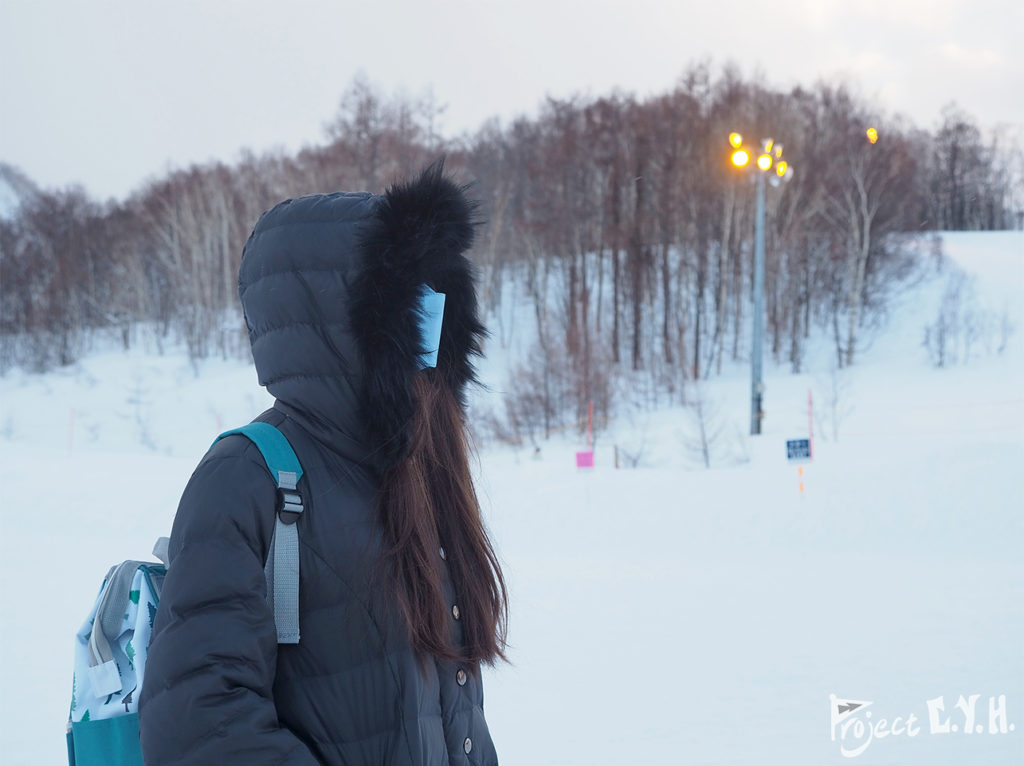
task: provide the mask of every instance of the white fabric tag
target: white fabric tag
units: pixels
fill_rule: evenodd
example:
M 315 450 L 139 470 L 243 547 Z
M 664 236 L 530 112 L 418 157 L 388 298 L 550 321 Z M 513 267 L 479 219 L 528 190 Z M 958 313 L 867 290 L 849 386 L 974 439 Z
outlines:
M 98 696 L 110 695 L 121 691 L 122 683 L 116 662 L 108 661 L 97 666 L 93 666 L 88 668 L 89 679 L 93 693 Z

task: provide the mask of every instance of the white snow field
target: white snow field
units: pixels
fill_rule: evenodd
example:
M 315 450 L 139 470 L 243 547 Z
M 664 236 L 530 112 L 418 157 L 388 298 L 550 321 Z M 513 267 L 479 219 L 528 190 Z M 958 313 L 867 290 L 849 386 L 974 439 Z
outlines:
M 947 259 L 901 296 L 854 368 L 832 376 L 825 339 L 801 376 L 768 365 L 765 434 L 746 438 L 749 383 L 742 365 L 704 386 L 727 436 L 714 449 L 711 470 L 693 458 L 691 412 L 679 408 L 620 420 L 598 438 L 595 469 L 579 473 L 572 455 L 582 440 L 567 436 L 533 447 L 485 446 L 478 469 L 480 494 L 511 590 L 511 661 L 486 673 L 487 716 L 503 765 L 608 766 L 659 764 L 818 766 L 832 763 L 1021 766 L 1024 758 L 1024 233 L 944 234 Z M 178 497 L 193 467 L 218 431 L 246 422 L 271 403 L 249 366 L 236 362 L 204 361 L 196 374 L 182 355 L 95 353 L 74 367 L 45 375 L 12 372 L 0 380 L 0 612 L 3 616 L 0 674 L 0 762 L 12 766 L 62 764 L 71 679 L 72 640 L 109 565 L 126 558 L 147 558 L 154 539 L 169 530 Z M 950 281 L 967 275 L 959 326 L 976 328 L 944 369 L 934 367 L 921 343 Z M 816 406 L 814 460 L 805 466 L 801 496 L 797 466 L 785 460 L 785 439 L 806 437 L 808 389 Z M 500 390 L 503 362 L 498 351 L 484 375 Z M 629 469 L 613 468 L 615 444 L 639 460 Z M 832 717 L 847 700 L 870 704 L 849 710 L 834 728 Z

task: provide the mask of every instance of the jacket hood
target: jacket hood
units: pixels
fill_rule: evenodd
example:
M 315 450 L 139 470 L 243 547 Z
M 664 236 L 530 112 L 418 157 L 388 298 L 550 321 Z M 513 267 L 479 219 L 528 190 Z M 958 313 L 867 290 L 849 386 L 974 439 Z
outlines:
M 383 195 L 340 193 L 307 196 L 282 202 L 261 216 L 244 248 L 238 285 L 259 380 L 278 401 L 278 408 L 295 418 L 335 451 L 386 472 L 406 455 L 413 410 L 412 380 L 420 371 L 419 298 L 424 284 L 446 296 L 436 371 L 465 407 L 465 386 L 475 380 L 473 357 L 480 354 L 485 330 L 479 318 L 473 266 L 465 255 L 473 242 L 475 205 L 466 197 L 465 190 L 444 176 L 440 161 L 413 180 L 392 186 Z

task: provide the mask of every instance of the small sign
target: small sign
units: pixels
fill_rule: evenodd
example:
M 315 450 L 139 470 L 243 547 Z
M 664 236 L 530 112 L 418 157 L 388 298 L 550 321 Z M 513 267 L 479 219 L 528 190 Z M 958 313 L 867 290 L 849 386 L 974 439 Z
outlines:
M 795 439 L 786 441 L 787 460 L 792 461 L 807 461 L 811 459 L 810 439 Z
M 594 468 L 594 451 L 580 451 L 576 453 L 576 464 L 577 468 Z

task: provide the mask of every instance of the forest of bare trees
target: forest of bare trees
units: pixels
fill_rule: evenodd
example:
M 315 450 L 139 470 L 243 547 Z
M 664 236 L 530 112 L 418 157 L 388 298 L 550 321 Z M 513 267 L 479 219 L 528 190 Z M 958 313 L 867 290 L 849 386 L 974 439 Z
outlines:
M 325 190 L 377 190 L 444 154 L 450 171 L 474 185 L 486 219 L 475 246 L 485 306 L 500 316 L 512 284 L 529 297 L 530 329 L 496 324 L 494 343 L 506 342 L 513 330 L 537 339 L 510 389 L 508 418 L 513 428 L 548 430 L 594 402 L 599 416 L 609 414 L 610 373 L 641 380 L 654 397 L 681 397 L 686 382 L 713 376 L 725 362 L 745 358 L 752 268 L 754 193 L 750 178 L 729 165 L 728 133 L 780 140 L 796 171 L 791 182 L 767 194 L 766 350 L 799 372 L 812 328 L 825 328 L 833 339 L 838 367 L 856 362 L 863 326 L 873 321 L 909 264 L 905 237 L 926 230 L 1020 228 L 1022 220 L 1020 149 L 984 134 L 968 115 L 950 105 L 933 133 L 884 115 L 843 87 L 825 84 L 784 92 L 697 65 L 684 74 L 671 92 L 640 99 L 624 93 L 546 101 L 534 117 L 485 124 L 473 135 L 444 139 L 436 130 L 443 109 L 432 99 L 389 98 L 361 79 L 343 96 L 324 143 L 292 155 L 247 153 L 234 162 L 189 167 L 144 185 L 123 201 L 100 203 L 76 188 L 27 195 L 13 216 L 0 219 L 0 371 L 16 365 L 38 370 L 71 363 L 101 334 L 131 347 L 141 328 L 165 343 L 184 342 L 193 358 L 245 354 L 246 344 L 235 289 L 241 247 L 261 212 L 284 198 Z M 867 126 L 878 128 L 877 144 L 865 140 Z

